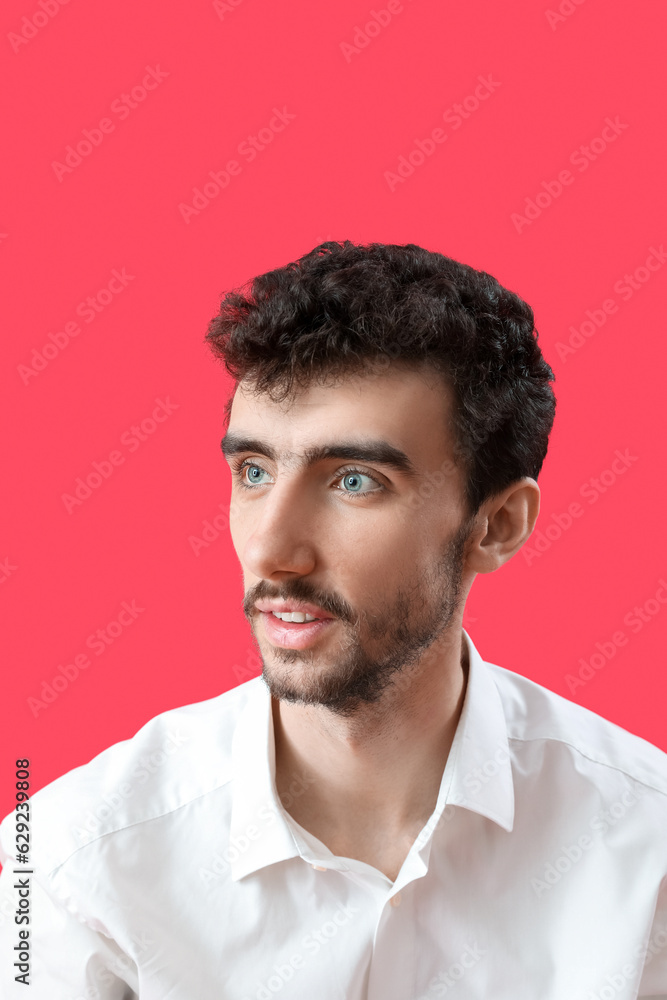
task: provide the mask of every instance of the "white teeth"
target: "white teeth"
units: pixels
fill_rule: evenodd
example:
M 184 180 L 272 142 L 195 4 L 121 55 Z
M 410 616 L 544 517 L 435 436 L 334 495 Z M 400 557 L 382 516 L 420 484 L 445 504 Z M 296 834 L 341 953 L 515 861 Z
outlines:
M 300 623 L 314 621 L 318 619 L 311 615 L 300 612 L 290 612 L 280 613 L 273 611 L 272 614 L 276 617 L 284 621 Z

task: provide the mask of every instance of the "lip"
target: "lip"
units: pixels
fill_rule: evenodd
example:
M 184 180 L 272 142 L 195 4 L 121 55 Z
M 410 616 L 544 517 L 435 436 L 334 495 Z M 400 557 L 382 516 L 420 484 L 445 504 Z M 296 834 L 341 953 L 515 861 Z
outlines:
M 284 622 L 274 616 L 271 611 L 261 611 L 266 636 L 273 645 L 291 649 L 304 649 L 314 644 L 326 631 L 332 627 L 336 619 L 327 617 L 317 621 L 300 623 Z M 293 610 L 301 610 L 301 608 L 293 608 Z
M 280 613 L 289 612 L 300 612 L 311 615 L 320 619 L 331 619 L 334 617 L 318 606 L 306 602 L 271 599 L 256 601 L 255 608 L 262 612 L 276 612 Z

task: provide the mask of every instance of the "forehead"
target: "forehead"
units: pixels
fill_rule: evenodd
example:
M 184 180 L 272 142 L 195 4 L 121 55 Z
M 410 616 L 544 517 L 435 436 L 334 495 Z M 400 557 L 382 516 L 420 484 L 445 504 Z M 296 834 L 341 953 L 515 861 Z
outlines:
M 383 441 L 407 454 L 418 469 L 425 470 L 439 468 L 445 460 L 453 460 L 455 451 L 450 422 L 452 403 L 451 391 L 441 376 L 423 369 L 415 370 L 393 366 L 385 372 L 348 376 L 333 385 L 310 385 L 282 403 L 273 402 L 266 393 L 256 393 L 240 384 L 232 403 L 228 433 L 260 440 L 270 445 L 283 461 L 295 461 L 307 448 L 362 439 Z

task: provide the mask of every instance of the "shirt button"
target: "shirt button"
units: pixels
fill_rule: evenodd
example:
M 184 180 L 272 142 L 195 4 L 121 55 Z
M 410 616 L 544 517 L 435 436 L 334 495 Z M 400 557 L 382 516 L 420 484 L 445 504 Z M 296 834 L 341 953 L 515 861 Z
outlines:
M 316 864 L 312 864 L 312 866 L 315 870 L 322 871 L 327 871 L 327 868 Z
M 394 895 L 390 900 L 390 905 L 395 908 L 399 906 L 401 902 L 401 896 L 400 892 Z

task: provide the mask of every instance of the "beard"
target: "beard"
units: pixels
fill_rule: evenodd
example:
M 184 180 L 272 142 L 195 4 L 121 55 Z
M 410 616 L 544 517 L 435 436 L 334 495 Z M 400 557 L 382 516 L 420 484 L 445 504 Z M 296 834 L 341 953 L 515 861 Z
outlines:
M 470 521 L 464 521 L 445 547 L 443 554 L 433 569 L 416 575 L 410 585 L 399 587 L 392 601 L 357 614 L 347 602 L 315 591 L 304 577 L 284 584 L 279 593 L 272 593 L 270 585 L 263 581 L 244 599 L 244 613 L 250 622 L 262 662 L 262 677 L 274 699 L 306 705 L 320 705 L 343 717 L 353 716 L 363 705 L 377 702 L 390 685 L 400 683 L 434 642 L 451 629 L 460 604 L 465 545 L 471 526 Z M 271 647 L 271 662 L 263 655 L 253 628 L 254 602 L 265 598 L 293 599 L 312 602 L 339 619 L 345 631 L 330 666 L 326 667 L 320 660 L 323 654 L 311 649 L 295 650 Z

